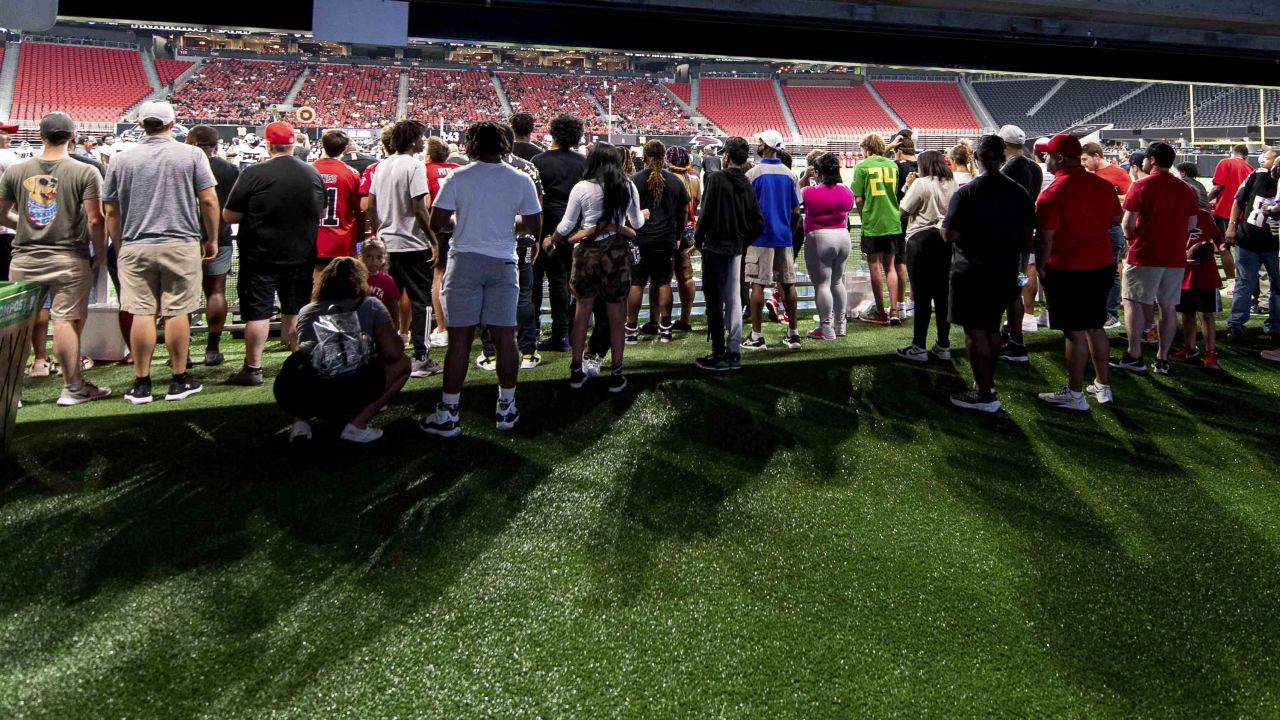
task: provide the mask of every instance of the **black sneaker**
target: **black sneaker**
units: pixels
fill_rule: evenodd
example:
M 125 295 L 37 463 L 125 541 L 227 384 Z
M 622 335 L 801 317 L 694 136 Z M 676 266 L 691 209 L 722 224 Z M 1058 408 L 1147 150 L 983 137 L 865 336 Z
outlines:
M 672 331 L 673 329 L 671 325 L 663 326 L 660 325 L 658 329 L 658 334 L 659 342 L 664 343 L 669 343 L 672 339 Z
M 611 393 L 620 393 L 625 389 L 628 383 L 622 372 L 622 368 L 614 368 L 610 374 L 608 381 L 608 388 Z
M 258 387 L 264 384 L 263 368 L 251 368 L 243 365 L 242 369 L 233 374 L 226 380 L 226 384 L 240 386 Z
M 792 332 L 787 335 L 784 341 L 784 345 L 789 349 L 796 350 L 801 348 L 801 336 L 797 333 Z
M 981 393 L 975 389 L 971 389 L 965 392 L 951 396 L 951 403 L 957 407 L 991 413 L 1001 410 L 1001 404 L 995 392 Z
M 500 430 L 508 430 L 513 429 L 520 419 L 520 415 L 514 399 L 504 401 L 500 399 L 497 403 L 495 413 L 496 428 Z
M 651 320 L 639 327 L 639 333 L 647 335 L 654 335 L 659 333 L 660 324 Z
M 1125 352 L 1119 360 L 1112 360 L 1109 365 L 1113 367 L 1139 373 L 1146 371 L 1146 367 L 1141 358 L 1136 358 Z
M 1166 376 L 1170 374 L 1170 366 L 1167 360 L 1156 359 L 1153 363 L 1152 370 L 1157 374 Z
M 552 339 L 548 339 L 537 343 L 537 350 L 543 352 L 566 352 L 570 350 L 570 344 L 568 338 L 558 339 Z
M 726 353 L 724 357 L 724 362 L 728 365 L 727 371 L 739 371 L 742 369 L 740 353 Z
M 202 391 L 202 385 L 188 374 L 185 377 L 173 379 L 165 396 L 165 401 L 179 401 Z
M 1018 363 L 1028 363 L 1029 359 L 1025 345 L 1017 342 L 1010 339 L 1001 351 L 999 360 Z
M 218 351 L 206 351 L 204 358 L 204 364 L 207 366 L 214 366 L 221 365 L 225 360 L 224 355 Z
M 1245 332 L 1241 329 L 1233 326 L 1229 326 L 1226 333 L 1227 341 L 1235 343 L 1244 341 L 1245 337 Z
M 694 366 L 699 369 L 712 372 L 726 372 L 728 369 L 727 362 L 723 356 L 712 354 L 695 359 Z
M 455 404 L 449 405 L 442 402 L 437 404 L 436 413 L 425 417 L 419 422 L 419 426 L 422 431 L 428 434 L 449 438 L 457 436 L 462 431 L 459 415 L 459 406 Z
M 570 366 L 570 372 L 569 384 L 572 389 L 579 389 L 583 387 L 587 380 L 587 376 L 581 364 Z
M 632 324 L 626 324 L 624 327 L 624 342 L 628 345 L 634 345 L 638 344 L 638 335 L 636 326 Z
M 152 383 L 148 380 L 135 379 L 133 386 L 122 396 L 133 405 L 148 404 L 154 400 L 152 393 Z
M 753 339 L 749 336 L 742 341 L 741 346 L 742 349 L 754 351 L 759 350 L 766 350 L 767 346 L 763 334 L 760 337 Z
M 693 330 L 691 324 L 679 320 L 672 322 L 671 328 L 673 331 L 686 332 L 692 332 Z

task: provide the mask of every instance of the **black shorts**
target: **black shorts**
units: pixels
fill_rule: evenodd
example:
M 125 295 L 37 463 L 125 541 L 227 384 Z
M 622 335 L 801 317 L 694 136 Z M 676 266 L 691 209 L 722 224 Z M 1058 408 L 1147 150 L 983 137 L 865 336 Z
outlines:
M 864 254 L 878 253 L 896 255 L 898 251 L 898 247 L 904 245 L 902 235 L 896 235 L 872 236 L 863 235 L 861 238 L 861 249 Z
M 1180 299 L 1177 308 L 1178 312 L 1187 313 L 1207 313 L 1212 314 L 1218 312 L 1219 306 L 1219 291 L 1215 288 L 1206 288 L 1202 289 L 1182 289 Z
M 1109 263 L 1097 268 L 1085 270 L 1057 270 L 1050 266 L 1046 270 L 1042 283 L 1046 296 L 1051 329 L 1067 332 L 1101 329 L 1108 319 L 1107 300 L 1114 283 L 1115 273 L 1115 263 Z
M 294 417 L 305 419 L 318 418 L 342 421 L 350 418 L 379 398 L 385 388 L 385 366 L 376 358 L 359 370 L 348 375 L 332 378 L 323 378 L 317 375 L 306 352 L 300 351 L 288 356 L 274 382 L 273 391 L 278 404 L 284 411 Z
M 652 287 L 658 287 L 671 284 L 674 272 L 674 259 L 675 249 L 674 244 L 660 241 L 646 243 L 637 247 L 639 261 L 631 266 L 631 286 L 642 287 L 652 282 Z
M 275 297 L 279 295 L 281 314 L 286 315 L 296 315 L 302 307 L 309 303 L 312 289 L 313 265 L 309 262 L 281 265 L 254 262 L 241 258 L 237 284 L 241 318 L 246 321 L 268 320 L 272 317 Z
M 1012 272 L 971 271 L 950 274 L 949 321 L 968 330 L 982 330 L 996 332 L 1000 329 L 1001 321 L 1008 304 L 1020 293 L 1017 274 Z
M 436 234 L 438 249 L 438 253 L 434 262 L 433 269 L 442 271 L 446 267 L 451 243 L 452 233 L 445 233 L 444 232 Z

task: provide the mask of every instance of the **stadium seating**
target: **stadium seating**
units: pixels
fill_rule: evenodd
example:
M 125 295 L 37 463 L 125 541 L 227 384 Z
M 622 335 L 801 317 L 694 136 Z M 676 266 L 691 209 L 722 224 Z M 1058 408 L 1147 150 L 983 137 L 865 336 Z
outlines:
M 609 82 L 615 88 L 612 105 L 613 113 L 622 117 L 614 126 L 614 131 L 621 133 L 656 134 L 685 134 L 695 132 L 695 128 L 681 107 L 669 98 L 656 81 L 648 79 L 618 79 Z M 601 106 L 608 109 L 609 94 L 597 78 L 587 78 L 585 84 Z
M 269 106 L 282 103 L 303 69 L 302 64 L 294 62 L 248 61 L 229 59 L 210 60 L 200 68 L 191 79 L 174 93 L 171 98 L 179 119 L 185 122 L 212 122 L 262 124 L 269 120 L 271 113 Z
M 1068 129 L 1093 113 L 1141 87 L 1142 83 L 1104 80 L 1068 80 L 1034 116 L 1027 131 L 1037 135 L 1048 135 Z
M 896 124 L 863 86 L 845 87 L 832 87 L 797 85 L 785 85 L 784 94 L 801 133 L 808 141 L 830 136 L 847 135 L 851 136 L 874 132 L 883 133 L 897 131 Z
M 1188 105 L 1188 91 L 1186 85 L 1157 83 L 1095 118 L 1091 122 L 1113 124 L 1116 128 L 1127 129 L 1156 127 L 1171 118 L 1186 113 Z
M 749 137 L 763 129 L 776 129 L 788 136 L 788 127 L 785 116 L 772 87 L 772 81 L 765 79 L 731 79 L 702 77 L 699 82 L 700 98 L 698 110 L 728 134 Z
M 956 82 L 876 81 L 871 85 L 908 127 L 967 130 L 978 132 L 981 127 Z
M 168 86 L 195 63 L 189 62 L 191 61 L 167 59 L 156 59 L 155 63 L 158 76 L 162 85 Z
M 26 42 L 21 45 L 10 118 L 31 123 L 51 111 L 65 111 L 81 122 L 110 123 L 118 121 L 123 111 L 138 102 L 152 90 L 143 68 L 139 51 L 132 50 Z
M 532 73 L 499 73 L 498 77 L 514 112 L 527 112 L 535 117 L 537 132 L 546 132 L 551 118 L 560 113 L 569 113 L 583 120 L 587 132 L 603 132 L 606 128 L 599 113 L 584 89 L 592 83 L 601 84 L 605 78 L 588 79 L 570 75 L 559 75 Z
M 415 70 L 409 70 L 409 87 L 407 109 L 408 117 L 421 120 L 432 126 L 438 125 L 442 117 L 446 125 L 464 125 L 472 121 L 502 119 L 503 113 L 500 101 L 487 73 L 476 71 Z
M 691 104 L 691 85 L 687 82 L 680 83 L 674 82 L 662 83 L 666 88 L 670 90 L 680 99 L 687 104 Z
M 1234 127 L 1258 125 L 1260 120 L 1259 107 L 1259 93 L 1257 89 L 1245 88 L 1226 89 L 1195 86 L 1196 107 L 1194 118 L 1196 127 Z M 1191 125 L 1191 115 L 1186 106 L 1187 93 L 1185 86 L 1181 86 L 1183 91 L 1182 112 L 1168 117 L 1158 124 L 1162 127 L 1184 127 Z M 1280 90 L 1266 90 L 1262 108 L 1267 116 L 1266 123 L 1276 122 L 1280 112 L 1280 107 L 1277 103 L 1280 99 Z
M 977 81 L 973 82 L 973 88 L 997 125 L 1012 124 L 1021 127 L 1031 135 L 1035 134 L 1035 130 L 1029 130 L 1025 127 L 1031 120 L 1027 113 L 1058 81 L 1054 79 L 1035 79 L 1033 80 L 1009 80 Z
M 309 105 L 317 111 L 316 124 L 328 127 L 377 127 L 395 120 L 398 102 L 400 69 L 376 66 L 310 65 L 308 75 L 294 102 L 295 106 Z

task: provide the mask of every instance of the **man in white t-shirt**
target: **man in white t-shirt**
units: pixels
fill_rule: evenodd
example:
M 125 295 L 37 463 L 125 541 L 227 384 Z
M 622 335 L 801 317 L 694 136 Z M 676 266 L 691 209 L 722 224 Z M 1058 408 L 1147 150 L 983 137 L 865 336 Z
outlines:
M 531 177 L 503 162 L 511 147 L 502 125 L 485 120 L 468 127 L 465 136 L 466 153 L 473 162 L 454 171 L 434 202 L 430 228 L 437 233 L 445 231 L 457 215 L 441 296 L 448 336 L 448 347 L 444 363 L 442 400 L 434 413 L 419 423 L 425 433 L 452 438 L 460 433 L 459 396 L 468 370 L 470 349 L 478 325 L 487 325 L 496 347 L 499 396 L 496 411 L 497 429 L 512 429 L 519 419 L 514 397 L 520 358 L 515 338 L 519 290 L 516 221 L 518 215 L 521 232 L 538 237 L 541 230 L 541 205 Z

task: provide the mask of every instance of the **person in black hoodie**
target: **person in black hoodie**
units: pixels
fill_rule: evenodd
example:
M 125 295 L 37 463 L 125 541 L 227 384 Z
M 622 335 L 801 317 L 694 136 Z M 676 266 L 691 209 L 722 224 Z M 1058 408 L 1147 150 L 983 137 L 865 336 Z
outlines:
M 695 367 L 714 372 L 741 370 L 740 356 L 742 312 L 740 292 L 742 252 L 764 231 L 764 218 L 753 187 L 742 169 L 749 159 L 750 148 L 745 138 L 735 136 L 727 139 L 723 147 L 723 170 L 706 176 L 703 191 L 703 211 L 696 230 L 695 244 L 702 254 L 703 291 L 712 350 L 711 354 L 695 361 Z M 728 344 L 725 337 L 726 326 L 728 331 Z

